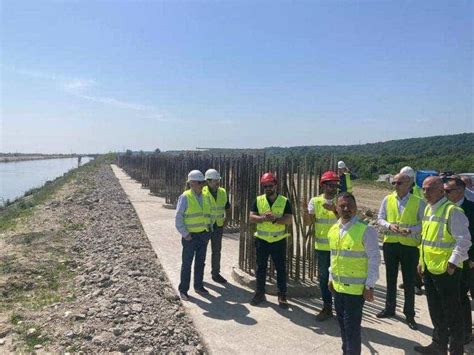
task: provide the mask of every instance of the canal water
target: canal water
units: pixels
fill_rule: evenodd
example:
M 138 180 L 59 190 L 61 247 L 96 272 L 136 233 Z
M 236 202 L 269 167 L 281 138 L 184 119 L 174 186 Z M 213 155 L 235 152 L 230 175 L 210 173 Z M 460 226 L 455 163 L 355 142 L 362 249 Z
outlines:
M 27 191 L 33 188 L 39 187 L 45 184 L 48 180 L 53 180 L 70 170 L 78 167 L 78 158 L 64 158 L 60 159 L 51 159 L 11 162 L 0 162 L 0 206 L 7 200 L 12 201 L 21 196 Z M 88 162 L 93 158 L 83 157 L 80 164 L 82 165 Z

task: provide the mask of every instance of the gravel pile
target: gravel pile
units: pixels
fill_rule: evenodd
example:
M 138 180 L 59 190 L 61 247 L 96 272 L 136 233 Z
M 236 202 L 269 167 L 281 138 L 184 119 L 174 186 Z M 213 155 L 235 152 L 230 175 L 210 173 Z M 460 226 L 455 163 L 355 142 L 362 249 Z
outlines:
M 43 348 L 37 345 L 38 351 L 96 352 L 203 353 L 205 348 L 191 320 L 186 313 L 164 272 L 143 230 L 134 210 L 109 166 L 105 165 L 84 178 L 84 184 L 78 184 L 67 198 L 51 201 L 43 208 L 46 212 L 60 218 L 67 231 L 68 257 L 64 263 L 72 272 L 73 278 L 68 289 L 70 300 L 57 302 L 29 315 L 29 320 L 39 324 L 42 336 L 48 339 Z

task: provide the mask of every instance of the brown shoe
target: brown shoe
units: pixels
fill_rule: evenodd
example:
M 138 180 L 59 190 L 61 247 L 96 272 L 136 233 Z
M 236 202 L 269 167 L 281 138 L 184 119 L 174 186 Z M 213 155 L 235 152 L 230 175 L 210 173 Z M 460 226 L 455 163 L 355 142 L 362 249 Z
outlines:
M 278 294 L 278 299 L 279 307 L 284 309 L 288 309 L 289 307 L 288 300 L 287 302 L 286 294 L 282 293 L 280 294 Z
M 316 320 L 320 322 L 321 322 L 333 317 L 332 309 L 331 307 L 327 307 L 325 306 L 316 316 Z

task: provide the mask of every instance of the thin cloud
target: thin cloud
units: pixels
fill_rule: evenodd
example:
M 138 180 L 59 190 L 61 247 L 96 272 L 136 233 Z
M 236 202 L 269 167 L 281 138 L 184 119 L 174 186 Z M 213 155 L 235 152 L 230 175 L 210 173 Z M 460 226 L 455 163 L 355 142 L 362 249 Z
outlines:
M 74 92 L 81 91 L 96 85 L 98 83 L 94 80 L 86 79 L 74 79 L 68 81 L 63 84 L 63 87 L 66 91 L 70 91 Z
M 124 100 L 120 100 L 113 97 L 108 97 L 97 95 L 91 95 L 84 92 L 97 85 L 97 81 L 93 79 L 72 78 L 67 78 L 53 74 L 35 70 L 15 69 L 16 72 L 22 75 L 37 79 L 47 80 L 52 82 L 59 86 L 62 90 L 69 94 L 82 99 L 85 100 L 94 102 L 119 108 L 133 110 L 142 112 L 146 111 L 150 112 L 157 111 L 154 107 Z

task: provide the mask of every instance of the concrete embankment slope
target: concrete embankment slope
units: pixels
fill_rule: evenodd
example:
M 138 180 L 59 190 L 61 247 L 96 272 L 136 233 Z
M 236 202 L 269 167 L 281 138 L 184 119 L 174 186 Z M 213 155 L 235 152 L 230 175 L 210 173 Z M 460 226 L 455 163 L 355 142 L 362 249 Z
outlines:
M 290 299 L 291 306 L 289 310 L 282 310 L 277 306 L 276 297 L 269 296 L 266 304 L 261 307 L 253 307 L 248 304 L 254 291 L 237 284 L 231 280 L 231 271 L 233 266 L 237 265 L 238 255 L 238 240 L 233 236 L 225 235 L 223 244 L 222 273 L 230 282 L 225 287 L 213 282 L 210 277 L 208 264 L 205 273 L 205 285 L 210 291 L 210 296 L 202 297 L 190 290 L 191 301 L 184 304 L 205 341 L 210 352 L 215 354 L 228 353 L 241 354 L 264 353 L 298 353 L 302 354 L 317 353 L 339 353 L 341 344 L 338 324 L 334 318 L 326 322 L 319 323 L 313 318 L 321 306 L 320 300 L 303 298 Z M 399 306 L 396 311 L 400 316 L 395 319 L 377 319 L 374 315 L 383 308 L 385 296 L 385 271 L 383 265 L 380 270 L 381 278 L 376 289 L 376 299 L 374 303 L 366 303 L 364 310 L 363 331 L 363 353 L 399 354 L 406 353 L 413 353 L 413 346 L 420 344 L 426 345 L 430 343 L 432 330 L 425 296 L 416 296 L 417 321 L 421 330 L 412 332 L 404 322 L 402 313 L 403 297 L 399 291 Z M 177 291 L 181 261 L 181 238 L 174 227 L 174 215 L 175 211 L 163 208 L 164 199 L 150 195 L 148 190 L 130 178 L 119 167 L 113 166 L 113 170 L 130 200 L 159 259 L 173 286 Z M 208 250 L 208 260 L 210 260 L 210 250 Z

